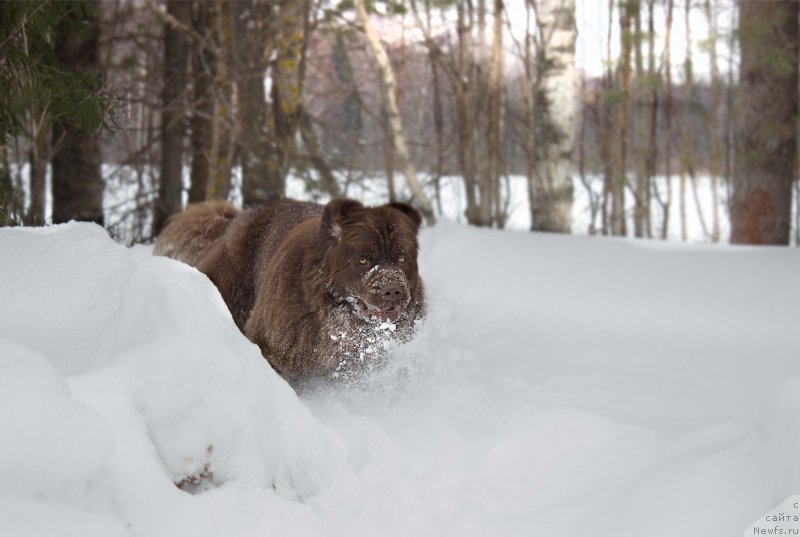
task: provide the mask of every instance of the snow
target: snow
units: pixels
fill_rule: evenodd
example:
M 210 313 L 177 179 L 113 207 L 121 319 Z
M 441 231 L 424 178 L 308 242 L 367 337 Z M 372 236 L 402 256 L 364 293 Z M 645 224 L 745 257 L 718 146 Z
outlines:
M 1 229 L 0 239 L 0 535 L 50 536 L 269 535 L 537 535 L 709 536 L 738 534 L 800 488 L 800 344 L 798 322 L 800 252 L 795 249 L 704 246 L 470 229 L 446 221 L 422 232 L 421 268 L 428 296 L 429 316 L 412 342 L 396 348 L 387 367 L 357 382 L 305 387 L 298 396 L 262 359 L 257 348 L 238 332 L 214 286 L 198 271 L 172 260 L 150 257 L 147 247 L 119 247 L 96 225 L 75 223 L 39 229 Z

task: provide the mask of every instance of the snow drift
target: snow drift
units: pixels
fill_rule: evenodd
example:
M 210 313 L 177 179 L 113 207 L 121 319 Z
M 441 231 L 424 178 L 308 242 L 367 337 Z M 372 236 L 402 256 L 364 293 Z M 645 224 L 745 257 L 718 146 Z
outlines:
M 112 242 L 99 227 L 80 223 L 37 230 L 2 230 L 0 248 L 6 260 L 0 269 L 0 293 L 4 304 L 0 320 L 0 430 L 0 506 L 0 535 L 32 534 L 31 527 L 52 535 L 51 528 L 66 527 L 77 535 L 110 534 L 177 535 L 192 527 L 191 534 L 237 534 L 226 528 L 239 507 L 234 496 L 241 494 L 260 507 L 248 516 L 263 517 L 269 525 L 276 524 L 265 505 L 301 500 L 321 490 L 342 465 L 344 451 L 340 441 L 311 415 L 288 386 L 266 364 L 257 348 L 240 335 L 215 287 L 197 270 L 161 257 L 136 260 L 128 250 Z M 198 502 L 175 484 L 193 492 L 208 491 Z M 51 510 L 66 520 L 51 527 Z M 214 493 L 222 494 L 222 501 L 213 502 Z
M 800 314 L 800 252 L 788 249 L 673 246 L 659 243 L 474 230 L 444 223 L 423 232 L 421 266 L 430 304 L 429 318 L 413 343 L 397 348 L 389 367 L 355 385 L 311 388 L 298 398 L 235 327 L 216 289 L 202 274 L 182 264 L 116 245 L 98 226 L 77 223 L 41 229 L 0 229 L 0 535 L 428 535 L 735 535 L 800 488 Z

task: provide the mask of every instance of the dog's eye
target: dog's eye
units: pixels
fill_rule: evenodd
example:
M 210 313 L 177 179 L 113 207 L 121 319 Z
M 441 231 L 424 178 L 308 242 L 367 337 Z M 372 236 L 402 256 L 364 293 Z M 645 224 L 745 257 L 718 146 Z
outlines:
M 398 257 L 397 262 L 401 264 L 406 262 L 406 256 L 404 255 L 402 255 Z
M 369 265 L 369 260 L 366 258 L 362 258 L 364 257 L 360 258 L 359 263 L 360 265 L 365 266 Z

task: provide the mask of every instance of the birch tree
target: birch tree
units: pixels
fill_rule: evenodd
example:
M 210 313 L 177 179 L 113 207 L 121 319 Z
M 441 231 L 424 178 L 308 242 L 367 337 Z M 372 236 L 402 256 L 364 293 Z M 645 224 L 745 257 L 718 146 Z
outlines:
M 363 0 L 354 0 L 354 4 L 360 25 L 366 36 L 380 69 L 384 101 L 395 144 L 397 158 L 404 174 L 405 179 L 415 199 L 416 204 L 421 211 L 427 223 L 431 225 L 435 223 L 435 219 L 430 201 L 417 178 L 415 170 L 408 151 L 401 118 L 395 96 L 396 80 L 387 54 L 374 28 L 370 22 Z
M 574 0 L 529 0 L 536 14 L 538 33 L 536 53 L 536 84 L 533 117 L 535 132 L 535 164 L 531 187 L 531 229 L 537 231 L 570 232 L 573 199 L 572 168 L 572 157 L 574 141 L 575 61 L 575 49 L 576 33 Z

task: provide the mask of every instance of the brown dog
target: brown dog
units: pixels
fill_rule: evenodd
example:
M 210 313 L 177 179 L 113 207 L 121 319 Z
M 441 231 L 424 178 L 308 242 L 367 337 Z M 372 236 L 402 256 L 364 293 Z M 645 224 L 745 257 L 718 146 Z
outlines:
M 424 313 L 423 287 L 417 268 L 419 213 L 406 203 L 392 203 L 370 209 L 351 199 L 336 199 L 324 206 L 296 201 L 271 202 L 243 212 L 224 202 L 196 204 L 172 218 L 157 240 L 153 254 L 170 257 L 194 266 L 211 278 L 227 304 L 238 327 L 254 342 L 274 369 L 290 381 L 319 376 L 341 377 L 376 365 L 391 340 L 407 340 Z

